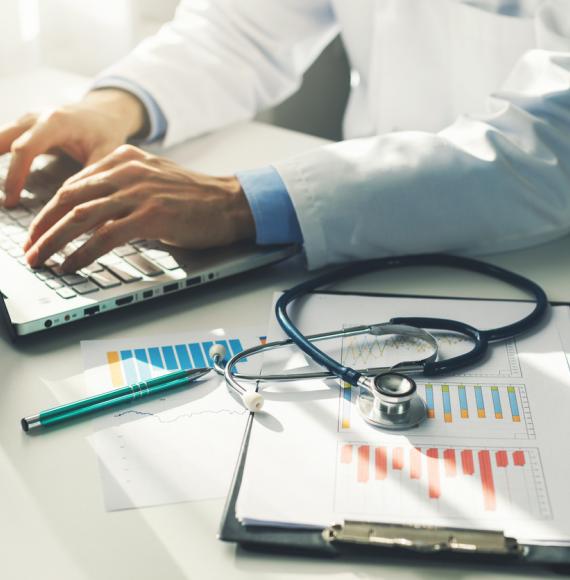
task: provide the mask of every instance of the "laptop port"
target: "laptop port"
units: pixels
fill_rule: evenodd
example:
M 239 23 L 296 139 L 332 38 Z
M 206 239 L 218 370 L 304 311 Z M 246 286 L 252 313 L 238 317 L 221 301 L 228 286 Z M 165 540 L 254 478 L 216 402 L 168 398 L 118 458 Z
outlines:
M 200 276 L 196 276 L 196 277 L 189 278 L 186 282 L 186 287 L 190 287 L 201 283 L 201 278 Z
M 178 288 L 178 284 L 176 283 L 165 286 L 163 289 L 163 293 L 167 293 L 169 292 L 176 291 Z
M 151 298 L 153 295 L 153 290 L 146 290 L 148 291 L 144 291 L 142 295 L 142 298 L 145 299 Z
M 44 323 L 45 328 L 50 328 L 52 325 L 53 324 L 51 320 L 47 319 Z
M 93 306 L 85 309 L 84 310 L 84 315 L 86 316 L 90 316 L 96 314 L 100 311 L 100 307 L 98 306 Z
M 115 300 L 115 304 L 118 306 L 120 306 L 128 304 L 132 302 L 133 300 L 133 296 L 131 295 L 132 296 L 128 296 Z

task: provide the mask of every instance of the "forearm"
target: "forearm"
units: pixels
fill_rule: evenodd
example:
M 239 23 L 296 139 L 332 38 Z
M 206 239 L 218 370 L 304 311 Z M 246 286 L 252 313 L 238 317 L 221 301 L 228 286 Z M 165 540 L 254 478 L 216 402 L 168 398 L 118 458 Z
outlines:
M 463 117 L 440 134 L 399 133 L 335 144 L 275 165 L 292 198 L 302 230 L 309 266 L 316 268 L 330 263 L 391 255 L 443 251 L 467 254 L 480 254 L 513 249 L 547 241 L 570 231 L 570 80 L 570 55 L 535 51 L 524 58 L 496 102 L 495 112 L 483 119 Z
M 100 77 L 121 77 L 140 86 L 154 98 L 166 117 L 168 129 L 164 141 L 166 146 L 237 121 L 250 118 L 258 111 L 284 99 L 298 87 L 304 71 L 336 33 L 336 24 L 328 0 L 309 2 L 294 0 L 268 4 L 265 0 L 249 0 L 241 2 L 210 0 L 197 4 L 191 0 L 180 2 L 175 19 L 154 36 L 145 40 L 132 53 L 102 73 Z

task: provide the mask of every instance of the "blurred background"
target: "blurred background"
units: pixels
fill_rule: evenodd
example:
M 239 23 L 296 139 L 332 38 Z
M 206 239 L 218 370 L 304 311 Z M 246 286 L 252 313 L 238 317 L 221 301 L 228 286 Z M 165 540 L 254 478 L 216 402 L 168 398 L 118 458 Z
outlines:
M 0 76 L 17 75 L 42 67 L 48 67 L 90 77 L 127 53 L 144 37 L 152 34 L 174 14 L 178 0 L 0 0 Z M 336 38 L 306 75 L 301 89 L 283 104 L 258 116 L 259 120 L 331 139 L 341 139 L 342 112 L 348 95 L 349 71 L 341 40 Z

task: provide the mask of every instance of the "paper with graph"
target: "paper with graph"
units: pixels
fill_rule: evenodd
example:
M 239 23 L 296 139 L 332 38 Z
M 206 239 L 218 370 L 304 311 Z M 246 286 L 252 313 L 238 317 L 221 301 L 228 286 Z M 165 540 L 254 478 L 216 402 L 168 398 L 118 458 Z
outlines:
M 554 319 L 568 320 L 566 307 L 553 310 L 551 321 L 535 333 L 493 346 L 487 359 L 460 375 L 418 380 L 418 391 L 428 407 L 428 418 L 421 426 L 407 431 L 391 432 L 374 429 L 363 421 L 355 404 L 358 390 L 345 385 L 340 390 L 336 381 L 273 385 L 265 389 L 266 413 L 254 421 L 243 482 L 237 505 L 237 515 L 243 522 L 324 526 L 344 520 L 354 520 L 428 524 L 485 529 L 500 529 L 519 538 L 549 541 L 570 541 L 570 506 L 567 488 L 570 472 L 570 372 Z M 348 325 L 384 322 L 395 316 L 429 316 L 462 320 L 480 328 L 496 327 L 518 319 L 531 308 L 525 303 L 316 295 L 309 298 L 295 312 L 295 318 L 306 332 L 320 332 Z M 348 365 L 359 368 L 417 359 L 428 345 L 410 338 L 363 336 L 322 344 L 325 350 Z M 292 349 L 265 357 L 264 372 L 313 365 Z M 459 335 L 439 335 L 443 357 L 467 351 L 470 345 Z M 282 336 L 274 324 L 271 334 Z
M 209 377 L 186 388 L 119 408 L 94 420 L 95 432 L 89 439 L 99 459 L 105 503 L 108 510 L 114 510 L 184 501 L 224 497 L 230 483 L 246 421 L 247 413 L 241 404 L 230 395 L 222 379 L 214 372 Z M 213 343 L 223 343 L 229 353 L 235 353 L 260 341 L 260 335 L 252 330 L 232 332 L 219 329 L 211 332 L 177 334 L 118 340 L 87 341 L 82 343 L 86 383 L 92 394 L 155 377 L 175 370 L 212 366 L 208 352 Z M 239 365 L 252 371 L 260 365 L 254 358 Z

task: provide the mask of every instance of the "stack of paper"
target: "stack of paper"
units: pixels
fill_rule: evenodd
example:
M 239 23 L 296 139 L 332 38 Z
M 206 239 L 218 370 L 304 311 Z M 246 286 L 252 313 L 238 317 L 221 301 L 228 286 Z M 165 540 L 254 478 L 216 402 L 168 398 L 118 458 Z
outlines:
M 397 433 L 375 429 L 362 420 L 356 405 L 357 388 L 339 388 L 338 381 L 274 384 L 265 389 L 265 411 L 254 419 L 243 481 L 237 504 L 237 517 L 243 522 L 324 527 L 344 520 L 354 520 L 438 525 L 500 530 L 519 539 L 565 543 L 570 540 L 570 505 L 567 486 L 570 475 L 570 374 L 560 334 L 569 335 L 568 308 L 554 308 L 547 324 L 531 334 L 491 346 L 488 359 L 458 375 L 418 380 L 418 391 L 427 403 L 428 419 L 418 428 Z M 528 303 L 314 295 L 295 311 L 296 320 L 305 333 L 319 332 L 354 324 L 379 323 L 396 316 L 429 316 L 461 320 L 480 328 L 496 327 L 516 320 L 531 310 Z M 429 347 L 423 342 L 394 337 L 381 338 L 368 336 L 348 338 L 327 346 L 328 351 L 349 365 L 361 368 L 420 358 Z M 264 359 L 264 373 L 301 366 L 299 355 L 291 349 Z M 443 357 L 467 351 L 471 345 L 458 335 L 439 336 Z M 273 337 L 282 336 L 274 323 Z

